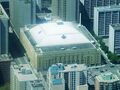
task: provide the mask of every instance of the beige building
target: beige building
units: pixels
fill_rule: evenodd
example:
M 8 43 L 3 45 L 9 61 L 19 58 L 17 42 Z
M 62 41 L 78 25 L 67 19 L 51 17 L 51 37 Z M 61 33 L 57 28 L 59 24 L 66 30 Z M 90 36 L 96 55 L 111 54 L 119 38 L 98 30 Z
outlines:
M 30 65 L 28 64 L 20 64 L 12 63 L 10 67 L 10 90 L 47 90 L 45 89 L 44 88 L 44 87 L 42 79 L 37 77 L 33 71 Z
M 105 72 L 107 73 L 103 73 L 100 75 L 96 76 L 95 83 L 95 90 L 119 90 L 120 88 L 120 81 L 117 75 L 110 72 Z
M 23 45 L 26 51 L 28 57 L 32 66 L 38 70 L 48 69 L 49 66 L 56 63 L 62 63 L 66 64 L 77 63 L 84 63 L 88 65 L 88 66 L 101 64 L 101 55 L 97 50 L 91 43 L 77 28 L 73 23 L 67 22 L 47 22 L 49 23 L 45 23 L 37 25 L 30 25 L 23 28 L 21 28 L 20 37 L 21 42 Z

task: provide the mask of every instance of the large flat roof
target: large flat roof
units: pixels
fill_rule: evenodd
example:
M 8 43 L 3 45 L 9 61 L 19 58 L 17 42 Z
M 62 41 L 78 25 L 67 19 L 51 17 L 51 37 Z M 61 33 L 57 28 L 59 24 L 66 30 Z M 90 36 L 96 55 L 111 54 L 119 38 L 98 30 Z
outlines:
M 49 23 L 45 23 L 33 26 L 32 28 L 28 28 L 29 30 L 27 31 L 30 35 L 38 47 L 51 46 L 64 45 L 79 44 L 90 43 L 90 41 L 81 33 L 77 30 L 77 29 L 72 23 L 68 22 L 47 22 Z
M 87 66 L 84 64 L 67 64 L 69 65 L 65 65 L 64 69 L 65 68 L 62 72 L 66 72 L 79 71 L 84 71 L 85 70 L 86 71 L 87 70 Z

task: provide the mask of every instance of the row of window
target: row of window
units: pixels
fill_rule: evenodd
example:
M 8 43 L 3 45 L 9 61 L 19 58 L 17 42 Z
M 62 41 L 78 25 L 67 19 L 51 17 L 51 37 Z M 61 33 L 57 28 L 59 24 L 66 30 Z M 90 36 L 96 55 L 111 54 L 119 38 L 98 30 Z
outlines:
M 43 66 L 44 69 L 46 69 L 51 65 L 55 63 L 62 63 L 66 64 L 69 63 L 70 64 L 75 63 L 79 63 L 77 64 L 82 63 L 80 64 L 84 63 L 88 65 L 99 63 L 100 62 L 98 62 L 94 59 L 95 57 L 95 55 L 89 55 L 91 56 L 85 55 L 71 55 L 67 56 L 61 56 L 53 58 L 49 58 L 49 57 L 45 59 L 44 57 L 44 60 L 40 61 L 39 60 L 39 65 Z
M 120 0 L 84 0 L 86 10 L 89 15 L 90 18 L 93 18 L 94 8 L 95 7 L 100 6 L 104 6 L 115 5 L 119 5 L 120 1 Z
M 112 24 L 116 24 L 120 23 L 120 11 L 116 11 L 112 12 L 101 12 L 99 13 L 99 17 L 98 21 L 99 19 L 98 24 L 98 35 L 104 36 L 108 36 L 109 34 L 109 25 Z

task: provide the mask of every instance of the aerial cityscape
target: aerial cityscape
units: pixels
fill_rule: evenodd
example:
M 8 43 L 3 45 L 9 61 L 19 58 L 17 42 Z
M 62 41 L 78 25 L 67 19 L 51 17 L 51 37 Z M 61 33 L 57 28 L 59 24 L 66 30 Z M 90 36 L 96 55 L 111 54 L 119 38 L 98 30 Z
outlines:
M 0 90 L 120 90 L 120 0 L 0 0 Z

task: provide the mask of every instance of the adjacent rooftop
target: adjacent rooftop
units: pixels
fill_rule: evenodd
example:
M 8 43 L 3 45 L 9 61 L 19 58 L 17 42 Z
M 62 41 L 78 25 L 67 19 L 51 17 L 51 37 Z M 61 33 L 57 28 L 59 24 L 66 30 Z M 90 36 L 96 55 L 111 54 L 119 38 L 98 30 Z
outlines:
M 108 65 L 96 66 L 92 67 L 88 67 L 88 82 L 90 85 L 94 85 L 95 83 L 95 77 L 100 75 L 103 74 L 104 76 L 104 73 L 109 73 L 110 72 L 115 75 L 117 75 L 117 76 L 120 80 L 120 65 L 110 65 L 106 64 Z M 105 79 L 105 78 L 104 77 L 104 79 Z M 108 77 L 108 79 L 109 79 L 109 78 Z
M 110 72 L 105 72 L 107 73 L 102 73 L 102 74 L 96 77 L 100 82 L 109 82 L 107 83 L 117 81 L 120 79 L 117 77 L 118 76 Z
M 17 65 L 15 64 L 11 66 L 13 69 L 19 81 L 30 81 L 37 80 L 37 78 L 35 74 L 34 74 L 32 69 L 29 64 L 25 64 Z

